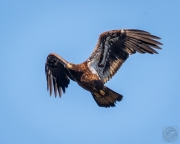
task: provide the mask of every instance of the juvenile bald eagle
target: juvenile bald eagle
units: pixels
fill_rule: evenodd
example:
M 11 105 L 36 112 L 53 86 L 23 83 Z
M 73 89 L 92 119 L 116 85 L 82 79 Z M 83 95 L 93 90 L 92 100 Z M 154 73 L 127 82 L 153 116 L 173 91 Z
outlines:
M 58 93 L 61 98 L 62 92 L 65 93 L 65 90 L 70 82 L 70 79 L 77 82 L 80 86 L 91 93 L 93 97 L 97 104 L 101 107 L 114 107 L 116 102 L 117 101 L 121 101 L 123 96 L 115 92 L 109 88 L 104 85 L 118 70 L 121 66 L 131 54 L 133 54 L 137 52 L 141 53 L 158 54 L 153 48 L 162 49 L 157 45 L 163 45 L 155 39 L 160 39 L 159 37 L 152 35 L 148 32 L 140 30 L 132 29 L 124 29 L 120 30 L 113 30 L 102 33 L 99 37 L 98 42 L 93 52 L 89 58 L 85 62 L 76 65 L 68 62 L 58 55 L 54 53 L 49 54 L 46 61 L 45 65 L 45 69 L 47 84 L 47 89 L 50 90 L 50 97 L 54 88 L 55 98 Z

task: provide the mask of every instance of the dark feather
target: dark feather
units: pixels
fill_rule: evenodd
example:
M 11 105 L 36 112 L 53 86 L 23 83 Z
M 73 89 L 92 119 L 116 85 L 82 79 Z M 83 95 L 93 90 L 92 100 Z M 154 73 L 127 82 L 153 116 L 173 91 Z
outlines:
M 69 75 L 68 71 L 61 62 L 61 61 L 57 59 L 59 58 L 55 56 L 50 54 L 47 58 L 45 66 L 45 70 L 47 83 L 47 90 L 51 91 L 50 92 L 50 97 L 52 94 L 53 88 L 54 90 L 55 97 L 56 97 L 58 93 L 61 98 L 62 92 L 62 90 L 64 94 L 65 93 L 65 89 L 67 88 L 70 81 L 69 79 Z
M 100 35 L 98 42 L 94 51 L 87 61 L 88 61 L 88 63 L 89 67 L 93 67 L 97 72 L 99 76 L 104 83 L 108 81 L 117 71 L 129 56 L 131 54 L 133 54 L 137 52 L 142 53 L 158 54 L 159 53 L 152 48 L 162 49 L 157 45 L 163 45 L 158 41 L 154 39 L 160 39 L 159 37 L 152 35 L 148 32 L 140 30 L 131 29 L 127 29 L 125 30 L 114 30 L 105 32 Z
M 122 95 L 115 92 L 107 87 L 105 87 L 106 91 L 106 94 L 104 96 L 100 96 L 100 94 L 97 95 L 97 93 L 92 93 L 92 95 L 97 104 L 101 107 L 107 107 L 105 108 L 110 107 L 115 107 L 116 102 L 121 101 L 123 97 Z

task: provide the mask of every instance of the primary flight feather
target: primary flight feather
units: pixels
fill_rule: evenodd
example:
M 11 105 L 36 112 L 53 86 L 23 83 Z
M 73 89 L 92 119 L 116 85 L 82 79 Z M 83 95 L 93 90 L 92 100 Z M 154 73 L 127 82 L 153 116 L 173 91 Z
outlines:
M 157 54 L 158 52 L 154 49 L 162 49 L 157 45 L 163 45 L 157 41 L 159 37 L 152 35 L 148 32 L 140 30 L 132 29 L 123 29 L 121 30 L 113 30 L 102 33 L 99 37 L 98 42 L 93 52 L 89 58 L 85 62 L 76 65 L 68 62 L 58 55 L 54 53 L 49 54 L 46 61 L 45 65 L 45 69 L 47 84 L 47 88 L 50 92 L 51 96 L 54 88 L 55 98 L 59 94 L 60 98 L 63 92 L 64 93 L 70 82 L 70 80 L 76 81 L 80 86 L 91 93 L 94 99 L 99 106 L 104 107 L 111 107 L 115 106 L 116 101 L 121 101 L 123 96 L 115 92 L 104 85 L 118 70 L 121 66 L 131 54 L 133 54 L 137 52 L 142 53 Z

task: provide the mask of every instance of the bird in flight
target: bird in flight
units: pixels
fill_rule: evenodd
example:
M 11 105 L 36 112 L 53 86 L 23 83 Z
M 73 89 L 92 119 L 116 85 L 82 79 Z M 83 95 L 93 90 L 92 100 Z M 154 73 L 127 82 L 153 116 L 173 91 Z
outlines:
M 123 29 L 119 30 L 113 30 L 105 32 L 100 35 L 96 46 L 93 52 L 89 58 L 84 62 L 80 64 L 76 64 L 70 63 L 55 53 L 50 53 L 47 58 L 45 65 L 45 69 L 47 84 L 47 88 L 50 92 L 50 97 L 54 89 L 55 98 L 58 94 L 61 98 L 62 92 L 64 93 L 70 82 L 70 80 L 77 82 L 79 86 L 80 86 L 91 93 L 98 106 L 103 107 L 114 107 L 117 101 L 121 101 L 123 96 L 105 86 L 105 83 L 112 78 L 117 71 L 130 55 L 134 54 L 137 52 L 142 53 L 157 54 L 159 53 L 153 49 L 162 49 L 157 45 L 163 45 L 157 41 L 159 37 L 152 35 L 148 32 L 140 30 L 132 29 Z

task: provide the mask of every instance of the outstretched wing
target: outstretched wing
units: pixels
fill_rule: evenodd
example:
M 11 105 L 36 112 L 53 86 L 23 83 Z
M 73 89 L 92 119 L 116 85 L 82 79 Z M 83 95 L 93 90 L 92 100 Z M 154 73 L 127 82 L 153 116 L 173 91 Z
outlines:
M 55 98 L 57 95 L 57 93 L 58 91 L 60 98 L 62 94 L 62 90 L 64 94 L 65 92 L 65 88 L 67 88 L 69 83 L 70 83 L 70 79 L 68 79 L 72 77 L 70 76 L 68 71 L 61 62 L 60 58 L 55 54 L 49 54 L 46 61 L 45 65 L 45 69 L 47 84 L 47 90 L 50 90 L 50 96 L 52 95 L 53 87 L 54 87 Z
M 157 45 L 162 45 L 161 43 L 155 40 L 156 39 L 160 39 L 159 37 L 151 35 L 149 32 L 144 31 L 140 30 L 128 29 L 127 30 L 123 29 L 121 30 L 114 30 L 105 32 L 100 35 L 99 39 L 94 51 L 93 52 L 87 61 L 88 67 L 91 71 L 93 73 L 98 75 L 105 84 L 116 72 L 117 72 L 120 67 L 130 55 L 136 53 L 136 51 L 140 53 L 148 53 L 152 54 L 157 53 L 153 48 L 162 49 Z

